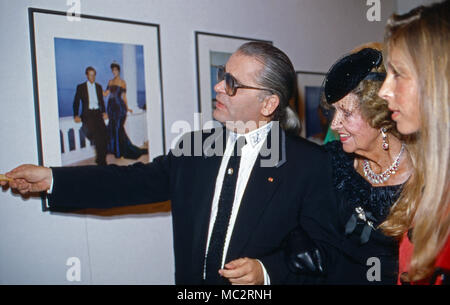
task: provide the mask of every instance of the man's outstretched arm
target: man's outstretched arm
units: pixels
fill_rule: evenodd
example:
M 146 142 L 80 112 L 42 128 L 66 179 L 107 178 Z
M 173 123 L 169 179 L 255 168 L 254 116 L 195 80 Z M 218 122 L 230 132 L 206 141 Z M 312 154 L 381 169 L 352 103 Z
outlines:
M 170 199 L 170 156 L 162 156 L 157 158 L 153 162 L 146 164 L 138 163 L 128 166 L 118 166 L 114 165 L 106 166 L 58 167 L 53 168 L 31 165 L 22 165 L 5 174 L 7 178 L 11 178 L 11 181 L 1 181 L 1 185 L 9 184 L 11 188 L 16 189 L 23 194 L 39 192 L 47 192 L 53 184 L 52 193 L 48 195 L 50 207 L 95 208 L 105 208 L 164 201 Z

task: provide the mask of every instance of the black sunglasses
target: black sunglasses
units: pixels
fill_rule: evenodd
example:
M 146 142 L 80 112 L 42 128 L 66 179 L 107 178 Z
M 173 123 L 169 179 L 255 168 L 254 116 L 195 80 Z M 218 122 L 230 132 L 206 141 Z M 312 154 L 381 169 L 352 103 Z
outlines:
M 217 72 L 217 78 L 218 82 L 225 80 L 225 88 L 226 94 L 230 96 L 234 96 L 235 95 L 238 88 L 248 89 L 263 90 L 271 92 L 273 94 L 273 90 L 266 88 L 261 88 L 249 86 L 244 85 L 239 83 L 231 74 L 226 72 L 224 66 L 219 66 Z

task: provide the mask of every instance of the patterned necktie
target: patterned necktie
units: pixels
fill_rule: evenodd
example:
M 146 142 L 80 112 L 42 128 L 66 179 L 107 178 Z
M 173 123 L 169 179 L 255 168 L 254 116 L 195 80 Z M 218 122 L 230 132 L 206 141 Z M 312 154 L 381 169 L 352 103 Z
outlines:
M 227 165 L 218 204 L 218 209 L 211 236 L 207 253 L 205 266 L 206 274 L 204 281 L 205 284 L 214 284 L 218 285 L 229 284 L 229 280 L 222 278 L 218 272 L 221 267 L 222 263 L 225 242 L 234 200 L 241 156 L 241 149 L 246 144 L 245 137 L 241 135 L 234 144 L 233 154 L 231 155 Z

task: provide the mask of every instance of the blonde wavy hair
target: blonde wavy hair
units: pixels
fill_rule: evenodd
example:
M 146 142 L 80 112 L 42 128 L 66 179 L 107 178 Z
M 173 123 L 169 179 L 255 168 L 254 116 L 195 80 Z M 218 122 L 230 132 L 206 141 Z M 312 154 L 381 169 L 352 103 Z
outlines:
M 450 230 L 450 196 L 449 192 L 450 160 L 450 113 L 449 100 L 450 60 L 449 56 L 450 44 L 450 3 L 449 0 L 426 7 L 421 6 L 403 15 L 394 15 L 388 20 L 385 39 L 386 51 L 388 55 L 393 48 L 398 48 L 410 59 L 410 63 L 418 76 L 419 95 L 421 119 L 420 131 L 416 135 L 415 141 L 408 146 L 414 166 L 413 174 L 404 187 L 399 199 L 392 209 L 387 219 L 381 226 L 386 234 L 400 239 L 406 231 L 413 227 L 412 241 L 414 249 L 408 272 L 402 279 L 409 281 L 416 281 L 427 278 L 432 275 L 436 258 L 449 236 Z

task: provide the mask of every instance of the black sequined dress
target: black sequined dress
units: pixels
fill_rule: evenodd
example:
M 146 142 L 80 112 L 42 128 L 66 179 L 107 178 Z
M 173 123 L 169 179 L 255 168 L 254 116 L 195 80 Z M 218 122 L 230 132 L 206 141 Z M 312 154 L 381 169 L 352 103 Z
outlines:
M 340 240 L 332 242 L 335 247 L 334 251 L 328 251 L 329 273 L 326 282 L 334 284 L 396 284 L 398 268 L 398 244 L 396 240 L 385 235 L 377 228 L 387 217 L 391 207 L 399 196 L 402 185 L 374 187 L 359 174 L 354 168 L 354 155 L 343 152 L 341 141 L 334 141 L 325 144 L 324 148 L 330 153 L 332 160 L 334 189 L 336 197 L 337 211 L 337 221 Z

